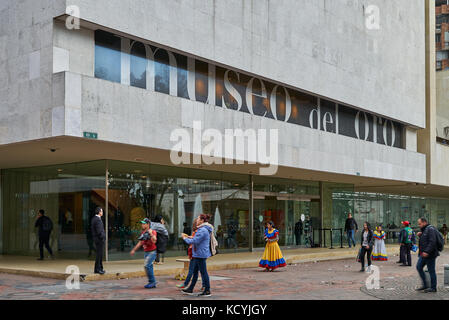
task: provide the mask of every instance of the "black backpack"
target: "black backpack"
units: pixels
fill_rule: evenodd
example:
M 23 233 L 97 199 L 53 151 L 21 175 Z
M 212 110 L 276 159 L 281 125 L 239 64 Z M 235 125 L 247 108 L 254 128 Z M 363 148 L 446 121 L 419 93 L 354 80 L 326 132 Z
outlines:
M 157 253 L 158 253 L 162 254 L 166 252 L 167 248 L 168 238 L 168 236 L 162 233 L 157 232 L 157 242 L 156 240 Z
M 47 217 L 43 217 L 42 227 L 42 231 L 47 232 L 48 232 L 52 231 L 53 227 L 53 225 L 51 219 Z
M 437 249 L 440 253 L 441 252 L 444 250 L 444 238 L 442 234 L 435 228 L 432 229 L 434 229 L 436 233 L 436 237 L 437 241 L 436 242 Z

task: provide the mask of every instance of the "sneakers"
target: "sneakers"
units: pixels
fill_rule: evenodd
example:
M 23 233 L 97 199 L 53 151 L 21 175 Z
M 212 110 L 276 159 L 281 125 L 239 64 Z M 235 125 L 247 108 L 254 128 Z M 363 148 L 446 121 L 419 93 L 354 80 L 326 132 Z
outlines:
M 416 289 L 415 290 L 419 292 L 420 291 L 424 291 L 428 289 L 427 287 L 423 286 L 421 287 L 420 287 Z
M 185 289 L 187 287 L 183 284 L 179 284 L 177 285 L 176 286 L 176 287 L 181 289 Z
M 202 293 L 198 294 L 198 297 L 210 297 L 211 295 L 210 291 L 204 290 Z
M 151 289 L 156 288 L 156 284 L 154 283 L 148 283 L 148 284 L 144 286 L 144 288 L 149 289 Z
M 184 294 L 191 295 L 193 295 L 193 290 L 186 288 L 188 289 L 183 289 L 180 291 Z

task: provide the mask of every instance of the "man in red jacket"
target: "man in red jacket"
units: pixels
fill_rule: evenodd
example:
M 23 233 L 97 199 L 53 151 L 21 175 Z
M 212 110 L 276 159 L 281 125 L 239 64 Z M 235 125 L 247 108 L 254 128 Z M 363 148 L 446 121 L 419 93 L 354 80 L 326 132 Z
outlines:
M 138 249 L 143 246 L 144 250 L 144 267 L 146 271 L 148 278 L 148 284 L 143 287 L 149 289 L 156 288 L 156 280 L 154 276 L 153 263 L 156 258 L 156 252 L 157 232 L 150 228 L 150 221 L 147 217 L 141 222 L 142 226 L 142 233 L 138 239 L 139 241 L 132 251 L 130 253 L 132 257 Z

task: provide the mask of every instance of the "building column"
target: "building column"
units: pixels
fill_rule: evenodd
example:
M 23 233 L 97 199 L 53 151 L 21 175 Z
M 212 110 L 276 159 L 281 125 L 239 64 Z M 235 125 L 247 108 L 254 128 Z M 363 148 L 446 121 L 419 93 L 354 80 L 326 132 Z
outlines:
M 322 229 L 326 228 L 327 229 L 332 229 L 333 227 L 332 214 L 333 210 L 332 191 L 332 184 L 330 183 L 320 182 L 320 204 L 319 208 L 320 218 L 320 228 Z M 325 240 L 326 246 L 330 246 L 331 241 L 330 236 L 330 231 L 324 231 L 322 240 L 324 244 L 324 236 Z
M 249 251 L 252 252 L 254 251 L 254 207 L 253 190 L 254 184 L 252 175 L 250 175 L 249 178 Z
M 109 198 L 108 194 L 109 188 L 109 162 L 110 161 L 106 160 L 105 173 L 105 216 L 106 214 L 105 223 L 105 230 L 106 234 L 105 249 L 105 260 L 109 262 L 108 247 L 109 238 L 108 231 L 108 227 L 109 213 L 108 215 L 109 207 Z
M 0 254 L 3 254 L 3 202 L 2 185 L 2 170 L 0 170 Z

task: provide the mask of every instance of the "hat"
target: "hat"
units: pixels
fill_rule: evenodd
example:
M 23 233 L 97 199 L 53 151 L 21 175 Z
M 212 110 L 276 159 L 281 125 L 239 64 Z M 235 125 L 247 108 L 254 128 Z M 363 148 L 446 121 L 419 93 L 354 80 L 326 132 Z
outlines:
M 410 224 L 410 222 L 408 221 L 402 221 L 402 224 L 405 226 L 409 226 Z
M 144 219 L 139 223 L 144 224 L 150 224 L 150 220 L 147 218 Z

